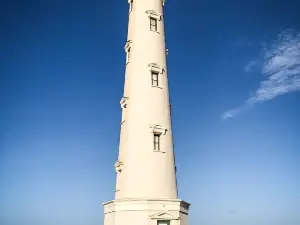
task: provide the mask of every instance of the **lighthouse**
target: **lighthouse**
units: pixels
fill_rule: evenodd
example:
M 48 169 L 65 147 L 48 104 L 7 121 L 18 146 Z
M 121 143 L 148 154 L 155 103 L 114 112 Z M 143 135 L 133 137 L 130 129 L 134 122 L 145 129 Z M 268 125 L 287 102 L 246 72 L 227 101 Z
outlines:
M 116 180 L 115 199 L 104 204 L 104 225 L 188 225 L 188 212 L 190 204 L 178 198 L 175 159 L 174 155 L 171 116 L 171 109 L 169 100 L 168 77 L 166 61 L 167 50 L 165 45 L 164 22 L 163 10 L 164 6 L 164 0 L 129 0 L 129 16 L 127 40 L 124 47 L 125 55 L 125 76 L 124 93 L 120 101 L 120 107 L 122 111 L 119 151 L 118 158 L 115 164 Z

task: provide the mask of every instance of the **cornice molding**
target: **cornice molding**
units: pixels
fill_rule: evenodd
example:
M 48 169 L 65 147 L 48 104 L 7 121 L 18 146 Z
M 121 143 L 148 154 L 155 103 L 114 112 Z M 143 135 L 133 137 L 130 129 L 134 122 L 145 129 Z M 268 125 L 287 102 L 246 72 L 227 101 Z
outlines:
M 123 162 L 118 160 L 115 164 L 115 169 L 117 173 L 119 173 L 123 170 L 124 164 Z
M 128 103 L 129 97 L 127 97 L 123 96 L 120 101 L 120 105 L 123 110 L 124 107 L 125 109 Z
M 131 40 L 128 40 L 125 45 L 124 48 L 125 52 L 128 52 L 128 50 L 131 46 L 132 42 Z
M 168 130 L 160 125 L 150 125 L 150 127 L 152 131 L 152 133 L 161 134 L 166 135 L 166 134 Z
M 162 68 L 156 63 L 151 63 L 149 64 L 148 65 L 149 71 L 157 72 L 162 74 L 164 72 L 164 68 Z
M 148 16 L 156 19 L 160 21 L 160 19 L 161 21 L 163 17 L 162 14 L 159 13 L 154 10 L 148 10 L 145 12 L 149 15 Z
M 176 217 L 171 214 L 171 213 L 166 210 L 167 211 L 162 211 L 158 213 L 151 215 L 150 218 L 156 220 L 179 220 L 180 218 L 181 217 Z

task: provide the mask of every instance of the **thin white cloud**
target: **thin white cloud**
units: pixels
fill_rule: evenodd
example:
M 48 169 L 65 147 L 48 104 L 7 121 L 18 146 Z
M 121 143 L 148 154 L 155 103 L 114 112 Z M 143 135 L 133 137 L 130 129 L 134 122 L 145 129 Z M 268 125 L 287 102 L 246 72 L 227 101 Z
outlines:
M 230 111 L 226 111 L 226 112 L 222 114 L 222 119 L 224 119 L 224 120 L 232 118 L 236 116 L 239 112 L 239 110 L 228 110 Z
M 292 92 L 300 91 L 300 33 L 296 33 L 290 30 L 282 33 L 278 36 L 277 40 L 264 49 L 263 50 L 263 58 L 261 74 L 265 79 L 261 82 L 259 87 L 251 97 L 241 106 L 228 111 L 222 114 L 222 119 L 226 120 L 227 119 L 232 118 L 250 107 L 254 106 L 255 104 L 273 99 L 281 95 Z
M 244 68 L 245 72 L 249 72 L 251 71 L 258 66 L 259 66 L 260 62 L 259 60 L 252 60 L 248 62 Z

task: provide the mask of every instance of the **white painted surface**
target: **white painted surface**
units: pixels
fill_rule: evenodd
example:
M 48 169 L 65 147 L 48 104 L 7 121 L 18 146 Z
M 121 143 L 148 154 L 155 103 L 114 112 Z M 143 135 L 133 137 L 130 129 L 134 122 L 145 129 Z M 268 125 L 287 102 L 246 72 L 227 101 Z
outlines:
M 125 44 L 124 63 L 126 67 L 124 94 L 120 102 L 122 110 L 121 129 L 118 161 L 115 165 L 117 177 L 115 200 L 104 204 L 105 218 L 105 225 L 157 225 L 159 221 L 170 221 L 170 224 L 159 224 L 163 225 L 188 225 L 187 219 L 189 204 L 177 199 L 177 189 L 173 145 L 167 73 L 163 10 L 163 0 L 129 0 L 131 7 L 129 11 L 128 40 Z M 152 71 L 158 73 L 159 84 L 157 88 L 152 86 L 151 75 Z M 154 150 L 154 133 L 158 133 L 160 137 L 160 151 Z M 150 17 L 157 19 L 157 31 L 150 31 Z
M 124 94 L 128 99 L 127 107 L 122 109 L 122 123 L 120 139 L 119 160 L 124 163 L 123 169 L 117 180 L 117 185 L 116 199 L 127 198 L 142 198 L 146 197 L 161 198 L 177 198 L 176 178 L 173 151 L 172 129 L 171 125 L 166 61 L 166 54 L 164 32 L 163 9 L 163 5 L 161 0 L 145 0 L 141 1 L 133 1 L 132 9 L 129 15 L 128 40 L 130 43 L 130 57 L 126 67 Z M 160 140 L 161 152 L 154 152 L 153 135 L 150 125 L 159 125 L 167 129 L 166 134 L 160 136 Z M 151 70 L 159 71 L 159 87 L 151 87 Z M 150 31 L 150 15 L 157 19 L 158 32 Z

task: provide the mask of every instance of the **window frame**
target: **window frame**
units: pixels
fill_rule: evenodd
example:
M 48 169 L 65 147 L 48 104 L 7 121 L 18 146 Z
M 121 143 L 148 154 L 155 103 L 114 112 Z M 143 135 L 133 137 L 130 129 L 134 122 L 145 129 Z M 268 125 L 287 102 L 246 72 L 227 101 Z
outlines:
M 150 31 L 157 32 L 155 33 L 160 33 L 161 27 L 161 23 L 160 23 L 163 19 L 163 18 L 162 14 L 154 10 L 147 10 L 146 13 L 147 15 L 148 13 L 149 23 L 150 28 L 149 26 Z
M 169 220 L 157 220 L 157 225 L 170 225 L 171 223 L 171 221 Z
M 150 17 L 150 31 L 158 32 L 158 19 L 151 16 Z M 155 24 L 152 24 L 152 22 L 153 20 Z M 153 28 L 154 26 L 154 30 Z
M 127 65 L 130 61 L 131 53 L 131 47 L 128 47 L 126 51 L 126 63 Z
M 131 52 L 132 54 L 132 42 L 131 40 L 127 40 L 127 41 L 124 48 L 126 56 L 126 64 L 125 62 L 126 66 L 130 61 L 130 59 L 132 55 Z
M 129 15 L 133 9 L 133 0 L 129 0 L 128 3 L 129 1 Z
M 149 65 L 148 63 L 149 73 L 149 85 L 154 88 L 158 88 L 162 89 L 163 81 L 161 77 L 164 72 L 164 69 L 159 66 L 158 64 L 154 63 L 150 63 Z M 157 74 L 158 76 L 155 75 Z M 150 81 L 151 78 L 151 83 Z M 156 78 L 157 76 L 157 80 Z
M 153 137 L 154 151 L 159 151 L 161 150 L 160 146 L 161 148 L 161 142 L 160 138 L 161 134 L 159 133 L 153 133 Z
M 159 87 L 159 72 L 155 71 L 151 71 L 151 85 L 155 87 Z

